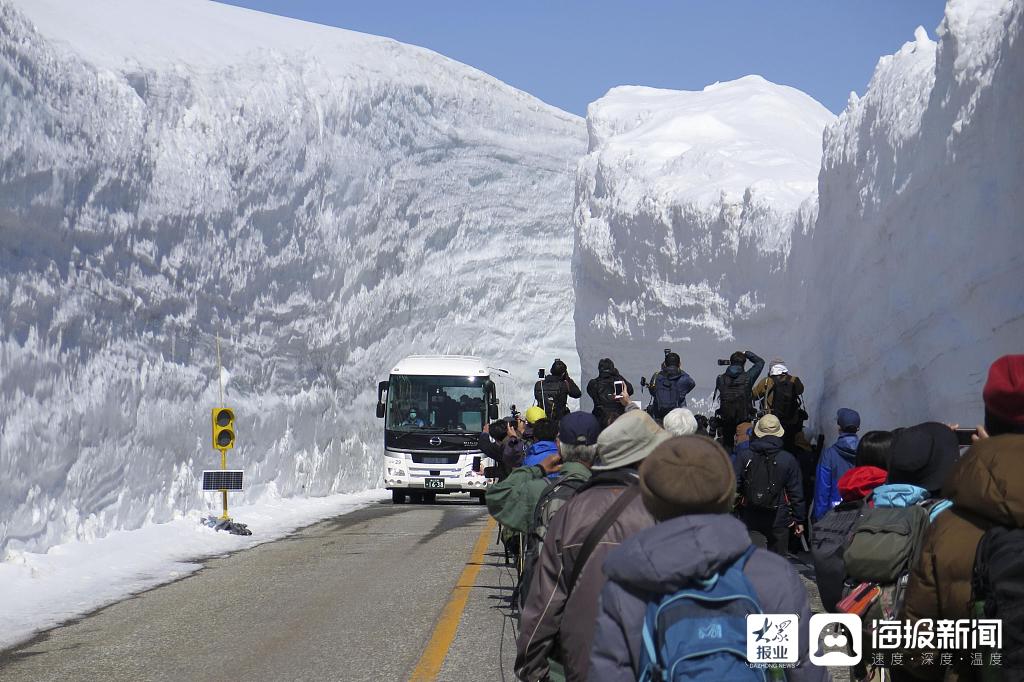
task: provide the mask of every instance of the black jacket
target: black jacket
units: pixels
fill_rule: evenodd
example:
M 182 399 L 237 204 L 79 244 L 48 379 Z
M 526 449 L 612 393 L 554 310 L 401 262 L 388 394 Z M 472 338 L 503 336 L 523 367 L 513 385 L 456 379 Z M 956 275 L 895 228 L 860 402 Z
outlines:
M 597 378 L 591 379 L 587 386 L 587 393 L 593 401 L 596 409 L 599 405 L 608 404 L 598 396 L 598 386 L 600 382 L 610 379 L 612 381 L 623 381 L 630 396 L 634 396 L 634 390 L 633 385 L 620 374 L 616 368 L 611 370 L 602 370 Z
M 544 399 L 564 393 L 569 398 L 580 398 L 582 394 L 581 390 L 571 377 L 567 374 L 561 377 L 549 375 L 542 380 L 535 383 L 534 392 L 535 400 L 537 405 L 545 409 Z M 569 411 L 564 408 L 564 402 L 559 399 L 560 414 L 554 415 L 556 420 Z
M 743 492 L 746 472 L 752 458 L 756 456 L 775 456 L 776 467 L 774 480 L 782 484 L 785 496 L 778 507 L 774 527 L 779 528 L 786 527 L 795 522 L 804 523 L 806 516 L 806 508 L 800 467 L 795 457 L 783 448 L 783 442 L 781 438 L 773 436 L 765 436 L 751 441 L 749 447 L 739 450 L 735 463 L 738 491 Z M 760 510 L 741 509 L 740 515 L 742 519 L 751 514 L 759 514 Z

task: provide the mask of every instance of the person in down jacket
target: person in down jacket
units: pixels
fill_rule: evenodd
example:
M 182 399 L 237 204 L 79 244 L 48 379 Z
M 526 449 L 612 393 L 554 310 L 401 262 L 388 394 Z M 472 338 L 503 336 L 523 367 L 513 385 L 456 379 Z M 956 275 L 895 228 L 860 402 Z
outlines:
M 838 481 L 845 473 L 854 467 L 858 442 L 857 432 L 860 426 L 860 415 L 850 408 L 840 408 L 837 413 L 837 423 L 839 430 L 839 436 L 835 443 L 823 452 L 818 464 L 812 512 L 812 519 L 816 521 L 822 517 L 833 507 L 841 502 L 841 498 L 838 487 Z
M 728 567 L 752 546 L 745 525 L 730 515 L 736 482 L 727 453 L 712 440 L 698 436 L 683 436 L 661 443 L 640 467 L 641 500 L 658 523 L 652 527 L 638 532 L 609 553 L 603 567 L 608 580 L 602 591 L 595 637 L 591 648 L 590 679 L 606 682 L 639 680 L 643 624 L 647 603 L 679 590 L 695 579 L 706 579 Z M 828 668 L 811 665 L 808 656 L 808 628 L 810 609 L 807 592 L 794 568 L 782 556 L 757 548 L 745 564 L 744 574 L 753 586 L 763 613 L 797 613 L 799 632 L 798 662 L 785 673 L 790 682 L 828 681 Z

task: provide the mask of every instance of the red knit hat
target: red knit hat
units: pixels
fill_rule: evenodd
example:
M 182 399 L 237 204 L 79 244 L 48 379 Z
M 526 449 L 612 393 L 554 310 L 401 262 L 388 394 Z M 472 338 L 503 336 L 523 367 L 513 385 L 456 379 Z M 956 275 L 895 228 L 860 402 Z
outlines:
M 987 411 L 1001 420 L 1014 425 L 1024 425 L 1024 355 L 1004 355 L 991 365 L 983 393 L 983 399 Z

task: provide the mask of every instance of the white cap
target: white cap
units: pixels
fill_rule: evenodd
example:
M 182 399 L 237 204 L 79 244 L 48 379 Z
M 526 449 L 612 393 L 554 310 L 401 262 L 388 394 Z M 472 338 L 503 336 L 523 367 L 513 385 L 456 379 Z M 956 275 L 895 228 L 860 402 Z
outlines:
M 788 374 L 789 372 L 788 368 L 783 364 L 776 364 L 771 367 L 769 372 L 769 376 L 775 376 L 783 374 Z

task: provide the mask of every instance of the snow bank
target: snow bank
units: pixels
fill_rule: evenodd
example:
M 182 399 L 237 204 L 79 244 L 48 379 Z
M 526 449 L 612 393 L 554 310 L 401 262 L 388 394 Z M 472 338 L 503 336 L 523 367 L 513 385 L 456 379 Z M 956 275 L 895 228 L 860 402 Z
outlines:
M 950 0 L 935 44 L 922 30 L 896 54 L 881 59 L 864 98 L 855 99 L 825 135 L 819 214 L 813 233 L 794 245 L 793 260 L 803 262 L 808 295 L 800 327 L 817 330 L 815 342 L 801 345 L 810 390 L 827 414 L 844 402 L 865 410 L 871 423 L 889 425 L 937 419 L 975 425 L 982 417 L 980 394 L 990 362 L 1002 354 L 1021 351 L 1024 344 L 1024 195 L 1024 133 L 1020 124 L 1024 103 L 1024 8 L 1011 0 Z
M 585 368 L 593 377 L 598 359 L 609 353 L 623 372 L 634 380 L 657 369 L 663 347 L 674 346 L 699 384 L 696 395 L 711 395 L 716 359 L 753 339 L 739 332 L 767 322 L 778 313 L 766 295 L 765 285 L 785 263 L 794 220 L 815 190 L 821 154 L 821 130 L 834 118 L 824 107 L 800 91 L 752 76 L 710 86 L 699 92 L 680 92 L 637 87 L 617 87 L 588 108 L 590 151 L 578 168 L 574 276 L 577 292 L 576 325 L 578 346 Z
M 374 388 L 396 359 L 412 351 L 480 353 L 527 377 L 557 354 L 575 365 L 570 269 L 572 167 L 585 149 L 584 123 L 482 73 L 418 47 L 197 0 L 0 1 L 0 552 L 31 550 L 170 520 L 217 503 L 199 491 L 198 471 L 220 464 L 209 444 L 209 409 L 218 403 L 215 337 L 221 335 L 226 401 L 238 414 L 238 444 L 228 462 L 246 471 L 247 491 L 231 496 L 236 505 L 278 497 L 319 496 L 378 485 L 382 434 L 373 412 Z
M 656 369 L 662 347 L 675 346 L 698 382 L 698 394 L 709 395 L 717 368 L 713 361 L 738 348 L 752 348 L 767 359 L 780 353 L 805 382 L 811 415 L 831 415 L 842 404 L 861 409 L 867 425 L 885 427 L 933 418 L 975 424 L 981 418 L 980 391 L 989 363 L 1002 353 L 1020 352 L 1024 333 L 1024 192 L 1024 134 L 1019 124 L 1024 105 L 1023 5 L 1010 0 L 950 1 L 935 44 L 922 29 L 896 54 L 881 59 L 864 98 L 851 95 L 849 107 L 836 121 L 803 94 L 753 78 L 713 86 L 700 93 L 673 93 L 618 87 L 589 109 L 590 152 L 578 169 L 574 274 L 578 295 L 576 323 L 581 360 L 590 371 L 607 350 L 633 379 Z M 829 416 L 819 424 L 830 431 Z

